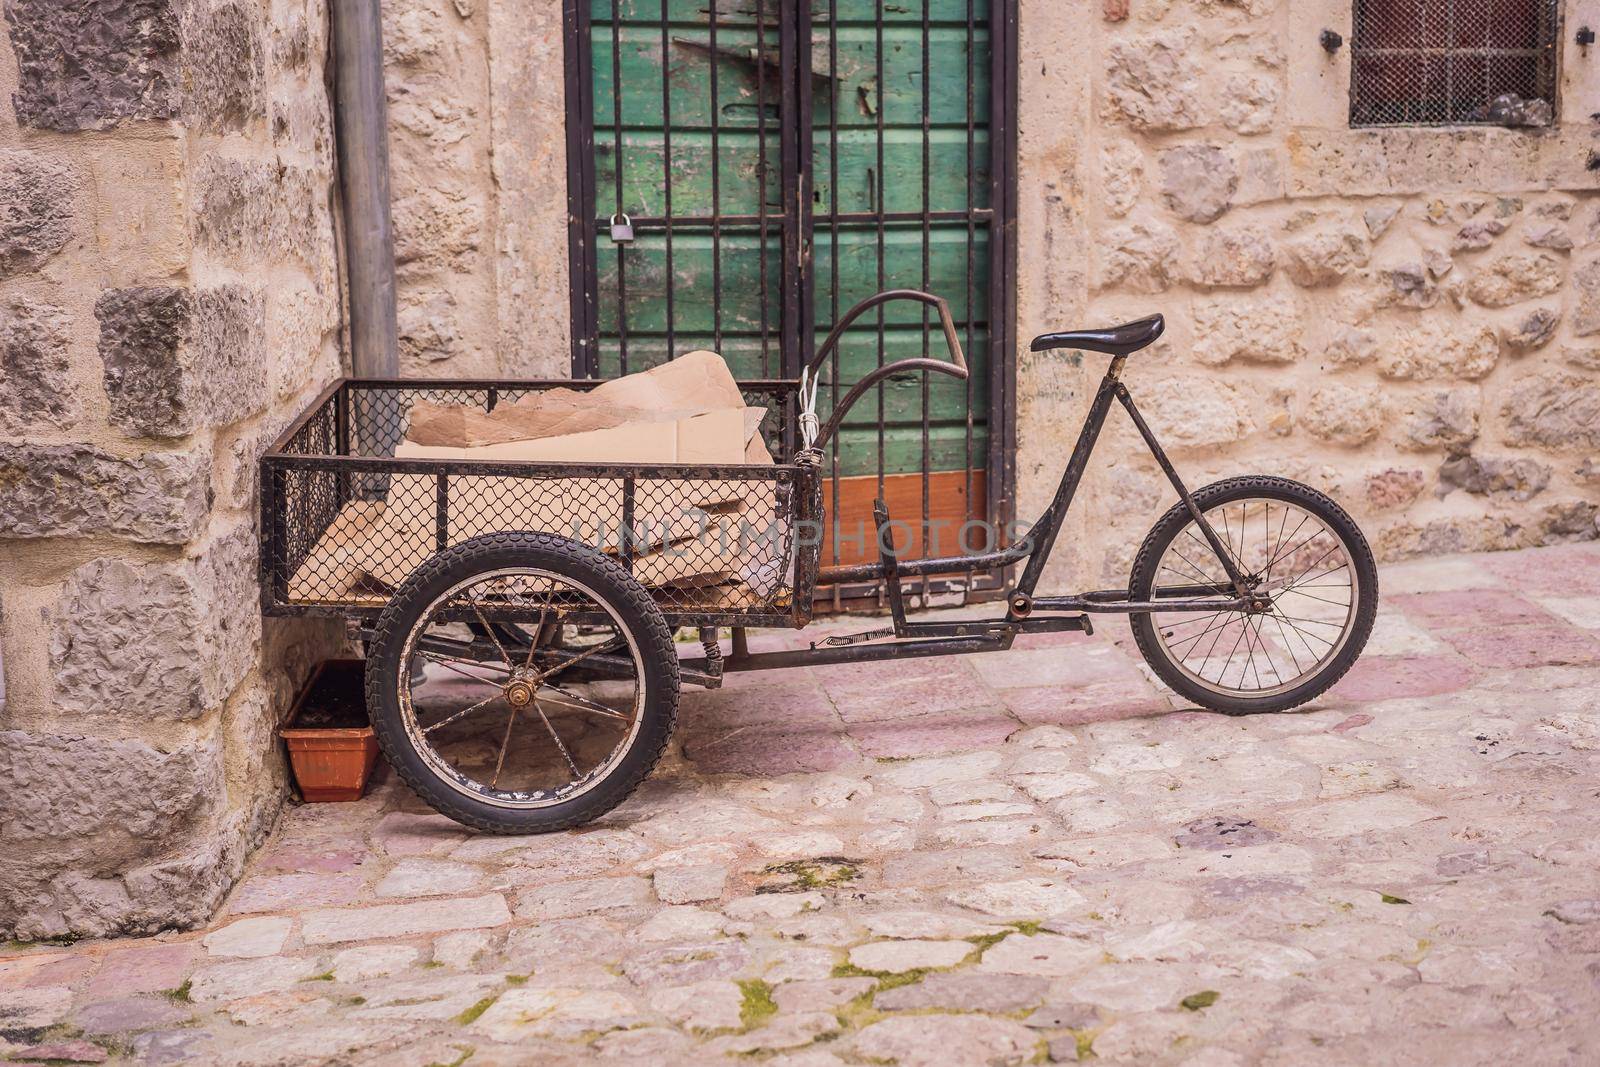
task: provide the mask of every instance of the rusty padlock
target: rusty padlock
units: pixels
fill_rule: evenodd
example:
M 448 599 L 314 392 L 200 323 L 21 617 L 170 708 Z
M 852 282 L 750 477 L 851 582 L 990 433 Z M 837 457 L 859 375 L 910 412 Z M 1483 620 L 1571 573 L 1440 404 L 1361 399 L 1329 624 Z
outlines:
M 610 236 L 614 243 L 626 243 L 634 240 L 634 232 L 631 220 L 626 213 L 618 213 L 610 217 Z

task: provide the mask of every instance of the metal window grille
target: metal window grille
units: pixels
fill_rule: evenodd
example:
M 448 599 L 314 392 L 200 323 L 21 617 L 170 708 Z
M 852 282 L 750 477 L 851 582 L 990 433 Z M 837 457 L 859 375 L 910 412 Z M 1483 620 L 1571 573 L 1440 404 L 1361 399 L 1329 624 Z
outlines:
M 1356 0 L 1354 11 L 1351 126 L 1480 124 L 1510 126 L 1545 126 L 1554 119 L 1559 12 L 1557 0 Z

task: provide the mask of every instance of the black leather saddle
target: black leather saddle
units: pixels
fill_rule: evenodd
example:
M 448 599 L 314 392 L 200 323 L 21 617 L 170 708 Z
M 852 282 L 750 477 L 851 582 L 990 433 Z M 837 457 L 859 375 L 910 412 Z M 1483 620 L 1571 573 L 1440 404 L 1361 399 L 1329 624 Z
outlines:
M 1161 336 L 1164 330 L 1164 317 L 1158 314 L 1147 318 L 1108 328 L 1043 334 L 1033 338 L 1030 349 L 1035 352 L 1064 348 L 1100 352 L 1117 356 L 1124 356 L 1150 345 Z

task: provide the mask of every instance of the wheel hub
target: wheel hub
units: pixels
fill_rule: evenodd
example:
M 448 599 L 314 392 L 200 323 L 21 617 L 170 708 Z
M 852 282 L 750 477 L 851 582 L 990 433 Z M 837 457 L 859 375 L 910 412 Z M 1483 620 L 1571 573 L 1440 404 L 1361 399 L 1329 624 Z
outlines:
M 519 679 L 511 682 L 505 687 L 505 695 L 507 700 L 513 707 L 520 708 L 528 705 L 533 702 L 535 691 L 534 685 L 524 680 Z

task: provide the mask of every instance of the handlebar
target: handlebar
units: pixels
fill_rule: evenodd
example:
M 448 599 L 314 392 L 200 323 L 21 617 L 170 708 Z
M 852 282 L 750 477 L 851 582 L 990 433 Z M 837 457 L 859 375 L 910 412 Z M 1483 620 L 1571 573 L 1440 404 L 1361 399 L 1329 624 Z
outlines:
M 892 375 L 915 370 L 936 371 L 964 381 L 969 375 L 962 348 L 948 304 L 943 298 L 920 290 L 900 289 L 883 291 L 863 300 L 850 309 L 834 326 L 812 359 L 801 371 L 802 393 L 807 409 L 804 414 L 814 419 L 815 390 L 820 369 L 836 348 L 845 331 L 864 313 L 882 304 L 895 300 L 911 300 L 934 307 L 938 312 L 951 360 L 947 362 L 927 357 L 919 357 L 899 360 L 875 369 L 854 385 L 837 404 L 828 421 L 820 427 L 815 438 L 805 446 L 818 450 L 836 432 L 844 416 L 869 388 Z

